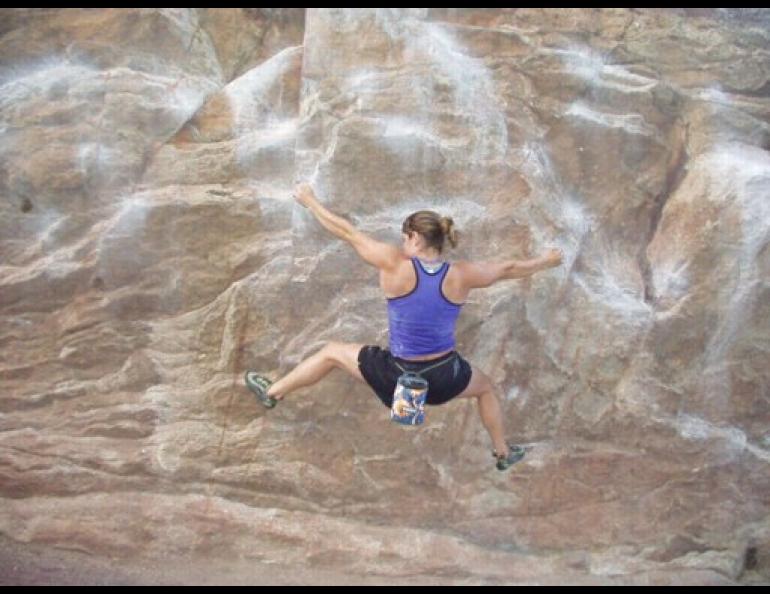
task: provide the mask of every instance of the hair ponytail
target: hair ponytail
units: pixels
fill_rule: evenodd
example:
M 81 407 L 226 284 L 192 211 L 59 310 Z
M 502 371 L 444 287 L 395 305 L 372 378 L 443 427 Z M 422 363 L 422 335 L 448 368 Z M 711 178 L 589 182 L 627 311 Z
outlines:
M 439 253 L 443 253 L 445 244 L 447 241 L 452 248 L 456 248 L 458 244 L 458 232 L 451 217 L 444 217 L 433 211 L 424 210 L 415 212 L 405 219 L 402 225 L 402 232 L 409 235 L 415 232 L 422 236 L 425 240 L 428 247 L 437 249 Z
M 450 217 L 441 217 L 441 227 L 445 238 L 450 244 L 452 248 L 456 248 L 458 243 L 458 233 L 455 228 L 453 219 Z

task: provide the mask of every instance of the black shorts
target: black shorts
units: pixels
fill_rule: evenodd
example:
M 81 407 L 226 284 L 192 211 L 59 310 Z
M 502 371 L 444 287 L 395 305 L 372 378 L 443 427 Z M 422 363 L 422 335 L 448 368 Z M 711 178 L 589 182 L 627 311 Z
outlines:
M 389 349 L 383 349 L 377 345 L 366 345 L 358 353 L 358 366 L 363 376 L 385 406 L 390 408 L 398 377 L 403 373 L 395 364 L 394 359 L 407 371 L 419 372 L 424 369 L 456 355 L 454 360 L 427 371 L 423 376 L 429 383 L 426 404 L 435 405 L 446 403 L 465 390 L 471 379 L 471 365 L 455 351 L 427 361 L 411 361 L 393 356 Z

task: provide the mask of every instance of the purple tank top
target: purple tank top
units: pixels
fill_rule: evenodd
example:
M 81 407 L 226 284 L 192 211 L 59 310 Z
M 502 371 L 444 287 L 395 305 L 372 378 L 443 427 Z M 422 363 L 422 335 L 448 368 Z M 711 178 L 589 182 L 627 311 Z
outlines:
M 443 293 L 441 285 L 449 269 L 449 263 L 445 262 L 435 273 L 426 271 L 418 258 L 412 256 L 411 260 L 415 270 L 417 280 L 415 288 L 409 293 L 395 298 L 387 298 L 389 326 L 389 349 L 394 356 L 405 358 L 441 352 L 455 348 L 455 327 L 462 305 L 450 301 Z

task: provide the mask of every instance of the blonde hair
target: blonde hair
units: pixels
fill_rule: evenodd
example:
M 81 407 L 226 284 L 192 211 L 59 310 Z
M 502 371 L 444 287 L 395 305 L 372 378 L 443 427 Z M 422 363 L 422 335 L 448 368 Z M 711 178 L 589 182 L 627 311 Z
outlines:
M 437 249 L 442 254 L 447 240 L 452 248 L 456 248 L 458 243 L 459 233 L 456 229 L 452 218 L 439 215 L 436 211 L 422 210 L 411 214 L 404 221 L 402 225 L 402 232 L 410 236 L 414 231 L 425 239 L 427 246 Z

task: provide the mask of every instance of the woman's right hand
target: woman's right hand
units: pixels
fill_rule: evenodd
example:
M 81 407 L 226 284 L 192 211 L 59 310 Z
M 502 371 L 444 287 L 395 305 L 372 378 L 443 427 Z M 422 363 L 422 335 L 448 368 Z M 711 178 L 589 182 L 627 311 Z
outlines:
M 312 187 L 310 184 L 305 182 L 297 185 L 294 191 L 294 197 L 297 202 L 306 208 L 310 208 L 317 200 Z

